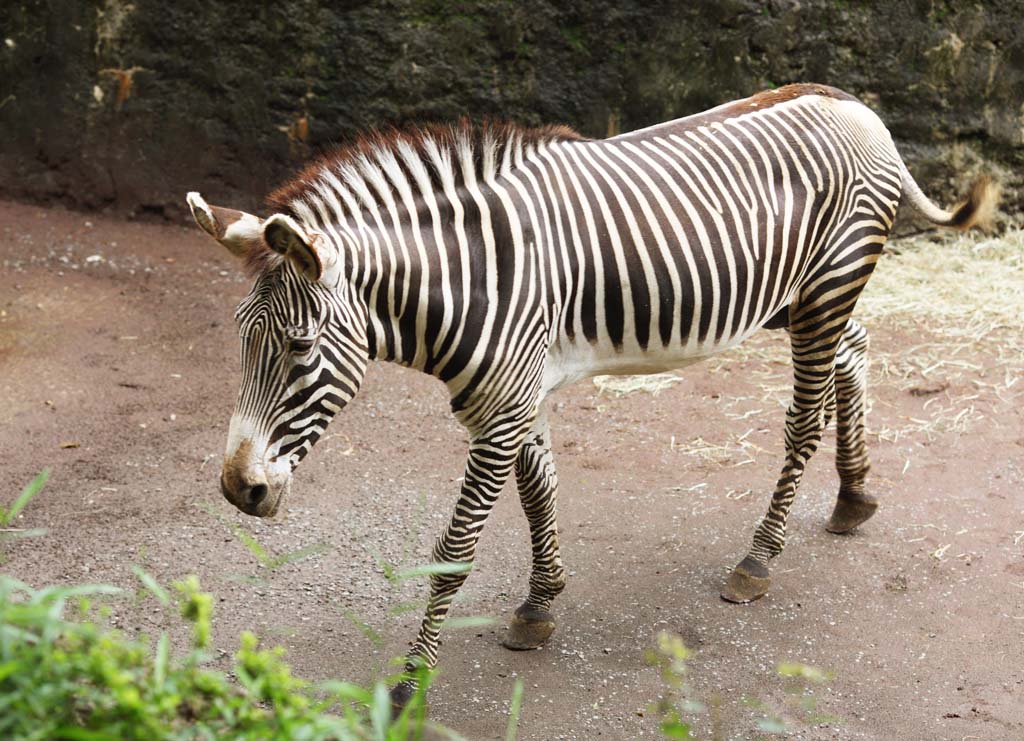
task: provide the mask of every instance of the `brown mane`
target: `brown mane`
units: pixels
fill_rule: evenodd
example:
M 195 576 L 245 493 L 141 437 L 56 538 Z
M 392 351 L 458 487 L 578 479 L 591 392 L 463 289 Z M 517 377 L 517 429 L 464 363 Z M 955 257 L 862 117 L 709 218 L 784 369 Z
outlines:
M 320 156 L 288 181 L 273 191 L 266 199 L 267 206 L 274 211 L 291 213 L 295 202 L 312 193 L 316 182 L 328 171 L 337 172 L 347 166 L 359 167 L 368 162 L 376 162 L 382 153 L 394 153 L 400 144 L 410 145 L 417 154 L 426 159 L 426 145 L 431 142 L 439 149 L 450 153 L 457 162 L 456 148 L 468 144 L 473 154 L 475 168 L 479 174 L 486 151 L 500 148 L 514 142 L 528 148 L 547 142 L 586 140 L 583 136 L 568 126 L 554 125 L 539 127 L 527 127 L 513 123 L 486 120 L 475 125 L 465 118 L 455 124 L 432 124 L 405 128 L 389 127 L 362 134 L 352 141 Z
M 383 158 L 392 158 L 408 176 L 407 166 L 398 155 L 400 148 L 409 147 L 424 161 L 431 180 L 437 188 L 441 186 L 440 175 L 430 160 L 428 149 L 437 148 L 453 161 L 451 176 L 458 182 L 463 179 L 462 170 L 469 164 L 459 158 L 468 150 L 472 160 L 471 167 L 478 177 L 483 174 L 487 157 L 492 168 L 510 144 L 528 150 L 542 144 L 563 141 L 585 141 L 589 139 L 566 125 L 531 127 L 509 122 L 485 120 L 476 125 L 465 117 L 454 124 L 431 124 L 399 128 L 391 126 L 363 133 L 350 142 L 322 154 L 269 194 L 266 199 L 268 210 L 301 218 L 298 212 L 308 202 L 318 200 L 316 189 L 330 173 L 336 177 L 347 170 L 361 178 L 367 169 L 380 169 Z M 749 98 L 736 101 L 697 115 L 717 119 L 748 112 L 752 108 L 765 108 L 806 95 L 817 95 L 839 99 L 857 100 L 841 90 L 818 84 L 794 84 L 758 93 Z M 245 260 L 246 271 L 251 275 L 258 275 L 281 264 L 281 257 L 260 242 L 251 246 Z M 393 189 L 394 184 L 384 178 Z
M 283 264 L 284 260 L 282 256 L 274 251 L 262 240 L 251 244 L 244 256 L 242 265 L 244 273 L 250 278 L 254 279 Z

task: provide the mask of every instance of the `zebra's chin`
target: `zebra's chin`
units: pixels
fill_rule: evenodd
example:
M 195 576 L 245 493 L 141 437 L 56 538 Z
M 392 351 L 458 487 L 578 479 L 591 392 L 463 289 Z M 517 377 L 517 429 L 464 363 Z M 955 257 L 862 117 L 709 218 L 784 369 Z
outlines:
M 290 491 L 292 478 L 290 466 L 276 473 L 272 468 L 268 472 L 269 493 L 253 515 L 262 518 L 272 518 L 276 516 L 283 502 Z

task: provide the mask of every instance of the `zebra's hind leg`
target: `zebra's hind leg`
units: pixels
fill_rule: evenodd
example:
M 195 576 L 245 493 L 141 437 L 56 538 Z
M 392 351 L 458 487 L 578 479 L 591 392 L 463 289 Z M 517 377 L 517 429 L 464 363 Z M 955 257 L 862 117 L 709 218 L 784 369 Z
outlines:
M 836 359 L 835 383 L 837 407 L 837 452 L 836 465 L 840 479 L 840 488 L 835 507 L 826 529 L 833 533 L 846 533 L 868 519 L 877 511 L 878 500 L 865 492 L 864 482 L 870 467 L 864 438 L 866 403 L 866 353 L 868 346 L 868 335 L 863 326 L 851 319 L 847 324 L 840 341 Z
M 755 532 L 752 546 L 748 554 L 734 569 L 721 595 L 725 601 L 741 603 L 753 601 L 767 593 L 770 585 L 768 562 L 782 551 L 785 541 L 787 517 L 807 463 L 817 449 L 831 409 L 834 378 L 834 361 L 841 333 L 852 306 L 840 315 L 820 310 L 812 304 L 798 308 L 791 316 L 790 334 L 794 372 L 794 388 L 793 401 L 787 412 L 785 431 L 786 458 L 768 510 Z
M 565 587 L 565 574 L 559 551 L 556 516 L 557 475 L 551 450 L 550 436 L 546 415 L 541 411 L 536 422 L 524 441 L 516 461 L 515 470 L 521 504 L 529 522 L 532 548 L 532 568 L 529 584 L 529 596 L 516 611 L 510 623 L 503 645 L 512 650 L 525 650 L 538 648 L 545 643 L 555 629 L 555 621 L 550 611 L 551 602 Z

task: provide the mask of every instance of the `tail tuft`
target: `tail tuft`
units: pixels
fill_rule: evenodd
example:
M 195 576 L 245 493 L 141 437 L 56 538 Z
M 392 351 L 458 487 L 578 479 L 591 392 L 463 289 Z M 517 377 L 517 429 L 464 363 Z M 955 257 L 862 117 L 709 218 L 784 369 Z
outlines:
M 988 176 L 981 176 L 975 180 L 970 189 L 967 199 L 953 210 L 953 214 L 948 224 L 949 227 L 965 231 L 977 226 L 983 229 L 988 229 L 997 208 L 1000 196 L 1000 186 Z
M 982 176 L 975 180 L 966 199 L 950 212 L 937 206 L 925 196 L 907 169 L 905 164 L 901 160 L 900 165 L 904 198 L 927 219 L 938 226 L 957 229 L 964 231 L 976 226 L 987 229 L 995 213 L 999 199 L 999 185 L 987 176 Z

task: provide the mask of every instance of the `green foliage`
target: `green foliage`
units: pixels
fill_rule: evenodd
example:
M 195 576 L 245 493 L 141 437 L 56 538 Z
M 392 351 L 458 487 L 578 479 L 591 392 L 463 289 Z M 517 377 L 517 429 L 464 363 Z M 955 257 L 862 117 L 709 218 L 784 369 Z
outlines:
M 394 573 L 393 579 L 398 582 L 417 578 L 423 576 L 446 575 L 468 573 L 472 568 L 472 563 L 466 562 L 436 562 L 415 567 Z
M 226 673 L 204 667 L 211 640 L 213 600 L 193 575 L 175 583 L 171 593 L 139 566 L 130 567 L 140 582 L 137 600 L 151 596 L 165 608 L 174 607 L 191 630 L 190 647 L 181 655 L 173 653 L 169 633 L 163 632 L 155 642 L 130 638 L 102 624 L 109 609 L 103 600 L 123 594 L 117 587 L 98 585 L 36 589 L 0 574 L 0 738 L 106 741 L 145 739 L 332 739 L 359 741 L 394 741 L 423 738 L 430 728 L 456 740 L 456 734 L 426 722 L 425 694 L 433 673 L 418 670 L 419 688 L 402 713 L 394 720 L 386 682 L 379 681 L 369 688 L 338 680 L 313 684 L 293 675 L 281 647 L 263 648 L 254 633 L 242 632 L 232 671 Z M 659 673 L 666 691 L 651 709 L 659 718 L 661 735 L 667 739 L 697 739 L 687 716 L 707 710 L 687 684 L 687 662 L 692 655 L 679 636 L 662 632 L 646 659 Z M 802 663 L 786 662 L 776 668 L 785 685 L 786 700 L 779 706 L 748 698 L 744 702 L 765 714 L 756 723 L 760 733 L 790 733 L 798 723 L 833 722 L 837 719 L 817 714 L 811 685 L 827 683 L 833 675 Z M 401 569 L 373 553 L 385 579 L 393 588 L 408 580 L 463 574 L 472 569 L 472 563 L 437 563 Z M 288 553 L 274 555 L 241 527 L 227 526 L 268 572 L 327 548 L 319 544 Z M 0 526 L 7 527 L 44 486 L 50 471 L 44 470 L 25 488 L 9 507 L 0 507 Z M 522 707 L 523 682 L 515 681 L 504 739 L 515 741 Z M 350 612 L 344 614 L 378 649 L 385 643 L 382 634 Z M 494 623 L 490 617 L 449 618 L 445 628 L 474 628 Z M 723 738 L 717 713 L 719 700 L 712 698 L 711 739 Z M 418 603 L 404 603 L 388 612 L 395 616 L 423 606 Z
M 182 617 L 192 624 L 194 645 L 196 649 L 205 649 L 209 643 L 212 614 L 212 596 L 200 591 L 198 579 L 194 574 L 174 585 L 183 598 L 180 607 Z M 243 635 L 243 647 L 245 642 Z
M 27 485 L 9 506 L 0 505 L 0 545 L 3 541 L 18 538 L 38 536 L 46 533 L 46 529 L 23 529 L 11 527 L 17 517 L 33 498 L 40 493 L 49 477 L 51 469 L 44 469 Z M 0 549 L 0 563 L 4 562 L 4 555 Z
M 191 576 L 174 585 L 179 612 L 192 628 L 191 648 L 182 656 L 173 655 L 168 634 L 161 634 L 154 647 L 102 626 L 92 599 L 120 593 L 108 586 L 54 587 L 38 590 L 0 575 L 0 738 L 113 740 L 118 739 L 341 739 L 387 741 L 421 737 L 425 728 L 423 694 L 431 678 L 426 672 L 420 677 L 421 689 L 398 718 L 392 721 L 390 699 L 383 681 L 369 689 L 339 681 L 313 685 L 292 675 L 281 648 L 263 649 L 253 634 L 243 632 L 233 668 L 234 683 L 227 674 L 203 667 L 209 643 L 213 601 Z M 173 598 L 140 569 L 135 570 L 141 582 L 161 603 L 171 604 Z
M 145 590 L 151 594 L 164 606 L 170 605 L 170 595 L 158 583 L 153 577 L 136 564 L 131 567 L 133 572 L 139 579 Z
M 268 571 L 273 572 L 288 564 L 326 552 L 331 549 L 329 545 L 322 543 L 315 543 L 295 550 L 277 554 L 271 553 L 260 541 L 241 526 L 231 522 L 211 506 L 203 504 L 201 508 L 220 522 L 236 537 L 257 560 L 260 566 Z M 264 581 L 257 577 L 246 577 L 244 581 L 259 582 Z
M 510 709 L 509 718 L 506 730 L 505 741 L 515 741 L 519 717 L 521 712 L 523 693 L 523 682 L 518 678 L 514 686 Z
M 662 631 L 658 636 L 658 645 L 656 650 L 647 651 L 646 657 L 648 664 L 656 668 L 666 689 L 659 701 L 651 709 L 661 720 L 660 728 L 663 736 L 670 739 L 693 739 L 691 725 L 683 720 L 683 713 L 702 710 L 703 706 L 690 698 L 690 689 L 686 681 L 686 661 L 692 655 L 679 636 Z
M 392 563 L 367 539 L 354 531 L 352 539 L 359 541 L 374 561 L 388 588 L 396 591 L 403 583 L 427 577 L 431 581 L 453 575 L 468 574 L 473 568 L 473 562 L 435 562 L 403 568 L 400 563 Z M 495 624 L 495 619 L 487 616 L 468 616 L 464 617 L 447 617 L 442 627 L 445 631 L 486 627 Z M 343 616 L 378 649 L 382 647 L 384 642 L 381 630 L 376 629 L 349 610 L 342 609 Z M 414 516 L 414 524 L 408 529 L 402 548 L 401 563 L 408 562 L 413 543 L 413 535 L 419 528 L 426 513 L 427 499 L 422 496 Z M 424 611 L 426 605 L 424 601 L 407 602 L 398 603 L 387 611 L 388 618 L 395 618 L 410 612 Z
M 803 664 L 794 662 L 783 662 L 778 665 L 776 671 L 782 677 L 801 679 L 816 683 L 821 683 L 826 682 L 832 679 L 833 675 L 818 668 Z
M 781 707 L 771 708 L 761 703 L 755 705 L 767 712 L 766 717 L 758 721 L 758 728 L 763 731 L 774 733 L 786 733 L 792 731 L 799 724 L 836 723 L 841 720 L 836 717 L 817 713 L 817 698 L 813 695 L 812 685 L 822 685 L 832 680 L 834 675 L 819 668 L 796 662 L 782 662 L 776 668 L 776 673 L 784 679 L 786 698 Z
M 12 504 L 6 508 L 0 505 L 0 527 L 6 527 L 10 525 L 22 510 L 42 489 L 49 477 L 50 473 L 50 469 L 44 469 L 26 486 Z
M 239 526 L 235 526 L 231 529 L 235 535 L 257 559 L 262 566 L 272 571 L 277 569 L 286 564 L 301 560 L 307 557 L 325 552 L 330 549 L 328 545 L 320 543 L 314 544 L 292 551 L 276 555 L 270 554 L 258 540 Z
M 658 671 L 665 689 L 660 700 L 649 708 L 660 720 L 660 729 L 663 737 L 669 739 L 696 739 L 692 725 L 685 720 L 685 716 L 710 710 L 711 733 L 706 738 L 716 741 L 726 738 L 720 716 L 721 699 L 713 696 L 706 705 L 695 699 L 686 679 L 687 669 L 686 662 L 693 655 L 679 636 L 662 631 L 658 637 L 657 649 L 646 652 L 647 663 Z M 818 668 L 795 662 L 785 662 L 778 665 L 776 672 L 784 681 L 785 701 L 779 705 L 756 698 L 742 698 L 745 704 L 765 714 L 755 722 L 757 730 L 770 735 L 792 733 L 800 724 L 837 723 L 841 719 L 816 713 L 817 701 L 811 689 L 812 685 L 828 683 L 834 676 Z

